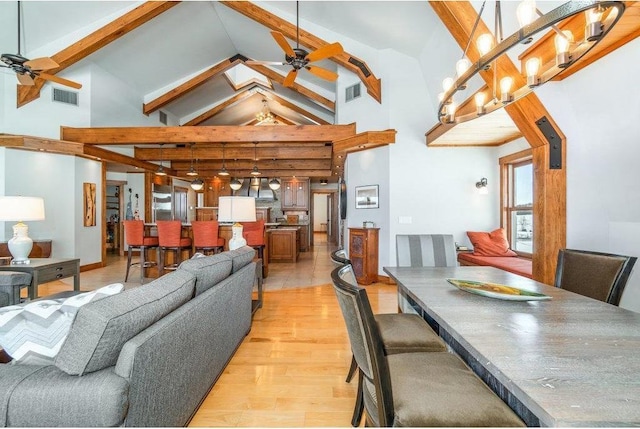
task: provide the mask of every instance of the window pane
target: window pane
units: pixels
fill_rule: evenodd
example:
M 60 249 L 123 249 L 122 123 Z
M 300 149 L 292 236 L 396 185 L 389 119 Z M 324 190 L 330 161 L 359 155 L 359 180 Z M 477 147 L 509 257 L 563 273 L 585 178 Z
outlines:
M 516 207 L 528 206 L 532 206 L 533 196 L 533 177 L 532 164 L 525 164 L 514 168 L 514 182 L 515 186 L 514 193 L 514 203 Z
M 519 252 L 523 252 L 533 254 L 533 221 L 532 210 L 520 210 L 512 212 L 512 222 L 513 230 L 511 236 L 512 249 Z

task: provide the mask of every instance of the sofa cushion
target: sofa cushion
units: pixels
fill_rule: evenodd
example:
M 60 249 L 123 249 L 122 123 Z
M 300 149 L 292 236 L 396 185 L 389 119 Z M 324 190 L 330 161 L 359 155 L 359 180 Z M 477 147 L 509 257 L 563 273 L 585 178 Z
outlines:
M 149 283 L 83 306 L 77 313 L 68 336 L 56 358 L 55 365 L 63 371 L 72 375 L 81 375 L 115 365 L 123 344 L 150 325 L 188 301 L 193 295 L 195 283 L 195 276 L 185 270 L 177 270 Z
M 52 365 L 56 356 L 67 336 L 73 320 L 79 308 L 86 304 L 121 292 L 124 288 L 123 284 L 112 284 L 93 291 L 76 295 L 68 298 L 54 299 L 44 299 L 23 304 L 0 308 L 0 345 L 5 351 L 17 363 L 36 365 Z
M 458 260 L 461 265 L 468 265 L 491 266 L 497 268 L 532 279 L 532 261 L 533 260 L 519 257 L 492 257 L 478 256 L 467 253 L 460 253 L 458 256 Z
M 488 233 L 486 232 L 476 232 L 468 231 L 467 234 L 474 248 L 473 254 L 477 256 L 490 256 L 513 257 L 518 255 L 509 248 L 509 243 L 507 239 L 506 232 L 503 228 L 499 228 Z
M 232 259 L 224 253 L 209 256 L 199 257 L 183 261 L 180 265 L 179 269 L 188 271 L 196 276 L 195 296 L 197 296 L 230 275 L 232 268 Z
M 233 274 L 248 264 L 254 259 L 256 251 L 252 247 L 246 246 L 233 250 L 225 252 L 223 253 L 230 257 L 233 263 L 232 272 Z

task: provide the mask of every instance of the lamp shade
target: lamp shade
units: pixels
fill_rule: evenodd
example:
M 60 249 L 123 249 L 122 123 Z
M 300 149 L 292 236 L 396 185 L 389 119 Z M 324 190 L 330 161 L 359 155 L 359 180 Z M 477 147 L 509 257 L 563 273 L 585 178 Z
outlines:
M 224 196 L 219 198 L 218 215 L 218 222 L 256 222 L 255 197 Z
M 45 219 L 44 201 L 43 198 L 35 197 L 11 196 L 0 196 L 0 221 L 39 221 Z

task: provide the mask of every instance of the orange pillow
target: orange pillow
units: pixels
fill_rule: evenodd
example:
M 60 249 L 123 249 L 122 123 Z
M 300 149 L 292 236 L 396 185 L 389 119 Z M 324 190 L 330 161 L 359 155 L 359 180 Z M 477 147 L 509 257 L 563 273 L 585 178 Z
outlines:
M 514 257 L 518 255 L 509 248 L 509 243 L 507 239 L 506 232 L 503 228 L 499 228 L 491 232 L 474 232 L 468 231 L 467 234 L 473 246 L 474 250 L 473 254 L 477 256 L 514 256 Z

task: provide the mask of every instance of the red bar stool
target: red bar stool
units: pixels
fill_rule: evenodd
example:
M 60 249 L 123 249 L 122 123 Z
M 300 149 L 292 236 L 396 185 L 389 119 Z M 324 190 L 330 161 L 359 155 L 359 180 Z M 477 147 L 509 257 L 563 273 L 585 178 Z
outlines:
M 182 251 L 187 250 L 190 257 L 191 255 L 192 239 L 188 237 L 182 237 L 182 224 L 180 220 L 166 221 L 157 221 L 157 225 L 160 255 L 159 258 L 159 275 L 163 275 L 165 270 L 175 270 L 181 262 L 181 257 Z M 175 263 L 165 267 L 166 253 L 170 251 L 176 251 Z
M 265 246 L 265 220 L 258 220 L 254 222 L 241 222 L 243 226 L 243 236 L 247 242 L 247 246 L 252 247 L 257 250 L 260 258 L 264 257 L 263 256 L 263 250 Z
M 144 284 L 144 269 L 153 266 L 157 265 L 156 262 L 148 261 L 146 259 L 146 252 L 148 249 L 155 248 L 157 249 L 159 244 L 158 237 L 144 235 L 144 222 L 141 220 L 124 220 L 123 222 L 125 234 L 125 242 L 128 248 L 127 265 L 125 277 L 124 281 L 127 282 L 130 268 L 133 265 L 140 267 L 140 283 Z M 139 250 L 140 256 L 139 262 L 132 263 L 132 250 Z
M 211 220 L 209 221 L 192 221 L 191 224 L 193 236 L 193 242 L 195 251 L 207 254 L 207 252 L 220 253 L 224 248 L 225 242 L 224 238 L 219 237 L 219 221 Z

